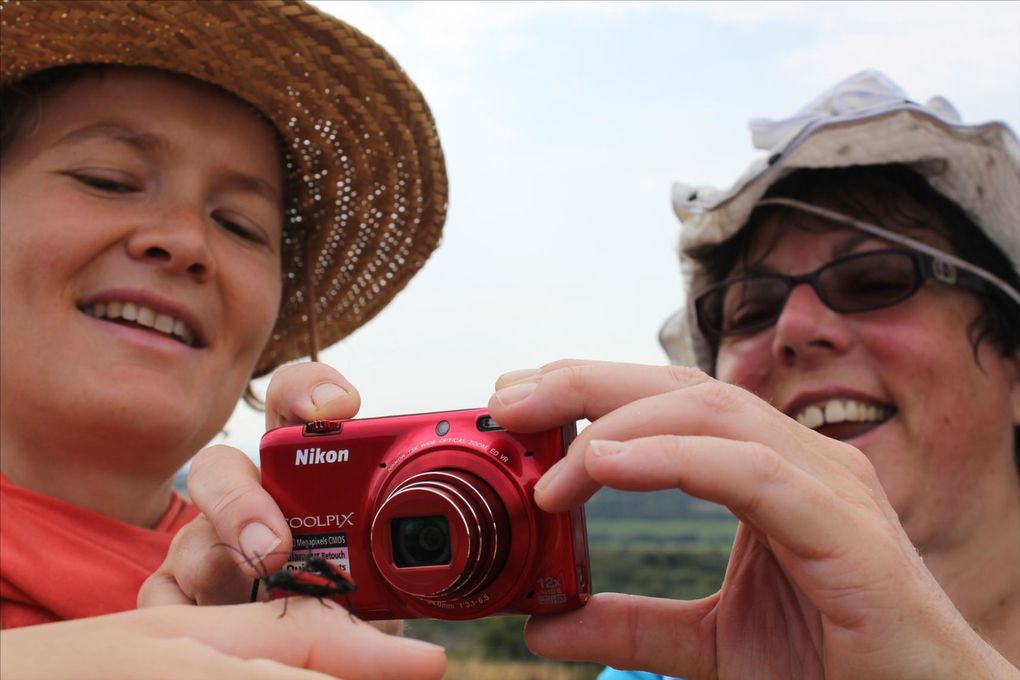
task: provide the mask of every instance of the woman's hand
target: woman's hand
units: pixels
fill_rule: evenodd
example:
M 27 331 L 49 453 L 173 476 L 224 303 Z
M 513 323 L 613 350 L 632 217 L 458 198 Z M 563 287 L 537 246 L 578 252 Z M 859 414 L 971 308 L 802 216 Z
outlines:
M 594 661 L 624 668 L 638 668 L 688 678 L 802 678 L 1015 677 L 1017 672 L 970 628 L 925 567 L 898 520 L 869 461 L 859 450 L 805 428 L 745 390 L 716 381 L 694 369 L 564 361 L 533 371 L 519 371 L 502 377 L 489 404 L 493 417 L 509 430 L 536 431 L 585 417 L 593 421 L 571 445 L 567 457 L 547 472 L 534 491 L 536 503 L 551 513 L 580 505 L 601 485 L 638 492 L 672 488 L 727 506 L 741 521 L 720 592 L 698 601 L 677 601 L 613 594 L 596 595 L 584 609 L 530 621 L 525 635 L 530 648 L 538 654 L 562 659 Z
M 24 680 L 76 677 L 133 680 L 137 678 L 284 679 L 342 677 L 348 680 L 429 680 L 441 678 L 446 664 L 442 648 L 416 640 L 387 635 L 362 622 L 353 620 L 341 607 L 307 598 L 294 598 L 281 618 L 282 602 L 215 607 L 162 606 L 92 618 L 20 628 L 0 633 L 0 677 Z
M 170 604 L 230 604 L 248 601 L 254 579 L 279 570 L 287 560 L 291 546 L 291 534 L 285 519 L 274 501 L 262 487 L 258 468 L 240 450 L 220 445 L 204 449 L 192 460 L 188 480 L 189 495 L 202 514 L 178 533 L 163 564 L 143 585 L 139 594 L 139 607 Z M 266 392 L 266 429 L 323 419 L 344 419 L 354 417 L 360 406 L 360 396 L 354 387 L 334 369 L 322 363 L 304 363 L 282 367 L 274 375 Z

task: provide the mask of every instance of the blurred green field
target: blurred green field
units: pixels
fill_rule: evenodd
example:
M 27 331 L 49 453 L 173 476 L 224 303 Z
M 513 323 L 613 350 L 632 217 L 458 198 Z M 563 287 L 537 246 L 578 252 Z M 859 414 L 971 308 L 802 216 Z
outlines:
M 602 668 L 594 665 L 504 661 L 451 660 L 444 676 L 445 680 L 593 680 Z
M 651 544 L 663 550 L 673 550 L 677 545 L 691 548 L 729 551 L 738 523 L 733 518 L 709 517 L 703 519 L 660 519 L 650 520 L 625 518 L 621 519 L 591 518 L 587 520 L 589 545 L 640 546 Z

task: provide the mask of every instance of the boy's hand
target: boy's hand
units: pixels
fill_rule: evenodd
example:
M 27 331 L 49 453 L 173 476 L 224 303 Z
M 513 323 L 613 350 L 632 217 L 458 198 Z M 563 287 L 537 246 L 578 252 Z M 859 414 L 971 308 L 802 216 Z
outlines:
M 206 608 L 169 606 L 8 630 L 0 634 L 0 676 L 25 680 L 74 677 L 125 678 L 305 679 L 339 677 L 349 680 L 439 680 L 446 664 L 442 648 L 416 640 L 381 634 L 366 623 L 352 619 L 338 605 L 326 605 L 309 598 L 294 598 L 281 618 L 282 603 L 277 602 Z
M 140 607 L 167 604 L 223 604 L 244 602 L 249 599 L 253 579 L 281 569 L 291 549 L 291 535 L 285 519 L 274 501 L 262 488 L 258 469 L 242 452 L 231 447 L 219 445 L 206 448 L 193 459 L 188 478 L 189 495 L 202 514 L 178 533 L 163 564 L 141 587 L 138 602 Z M 321 419 L 344 419 L 354 417 L 360 406 L 360 396 L 354 387 L 336 370 L 322 363 L 306 363 L 282 367 L 273 375 L 266 397 L 266 429 Z

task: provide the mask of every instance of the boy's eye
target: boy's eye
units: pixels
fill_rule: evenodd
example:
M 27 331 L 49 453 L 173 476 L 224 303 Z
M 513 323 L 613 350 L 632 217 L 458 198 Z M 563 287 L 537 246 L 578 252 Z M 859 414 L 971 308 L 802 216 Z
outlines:
M 247 241 L 258 244 L 265 244 L 266 241 L 258 230 L 245 224 L 234 218 L 221 215 L 214 215 L 213 218 L 227 231 L 238 236 Z
M 110 193 L 125 194 L 132 193 L 140 190 L 136 184 L 128 180 L 103 174 L 91 172 L 75 172 L 70 175 L 80 183 L 91 188 Z

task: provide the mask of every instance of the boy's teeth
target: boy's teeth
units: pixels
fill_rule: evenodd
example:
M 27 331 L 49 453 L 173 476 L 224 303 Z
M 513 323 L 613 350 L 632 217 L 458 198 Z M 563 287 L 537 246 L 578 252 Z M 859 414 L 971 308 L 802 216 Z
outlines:
M 847 422 L 879 422 L 887 418 L 889 414 L 887 409 L 868 403 L 851 400 L 841 400 L 833 399 L 815 405 L 811 405 L 803 409 L 796 415 L 796 419 L 803 425 L 816 430 L 823 425 Z
M 154 327 L 156 315 L 154 311 L 146 307 L 142 306 L 138 308 L 138 313 L 136 319 L 136 323 L 145 327 L 151 328 Z
M 164 314 L 160 314 L 155 317 L 153 327 L 159 331 L 168 334 L 172 334 L 175 325 L 174 320 L 171 316 Z
M 182 321 L 170 315 L 161 313 L 157 314 L 153 309 L 132 302 L 111 301 L 103 303 L 97 303 L 84 310 L 94 317 L 114 320 L 121 319 L 132 321 L 141 326 L 155 330 L 168 335 L 175 336 L 187 345 L 192 346 L 195 339 L 194 332 Z

